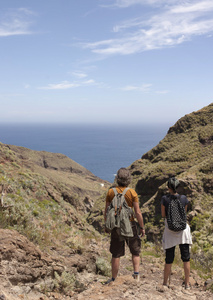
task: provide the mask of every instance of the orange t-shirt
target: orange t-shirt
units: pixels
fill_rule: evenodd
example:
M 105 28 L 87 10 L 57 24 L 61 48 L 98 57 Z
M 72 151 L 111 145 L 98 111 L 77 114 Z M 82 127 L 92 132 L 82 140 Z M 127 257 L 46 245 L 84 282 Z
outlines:
M 137 193 L 133 189 L 129 188 L 129 191 L 128 189 L 125 195 L 125 199 L 129 207 L 133 207 L 133 202 L 139 202 Z M 106 202 L 110 203 L 113 199 L 115 194 L 114 193 L 113 189 L 111 189 L 113 188 L 109 189 L 106 197 Z M 127 187 L 117 186 L 116 189 L 118 193 L 122 193 L 125 189 Z

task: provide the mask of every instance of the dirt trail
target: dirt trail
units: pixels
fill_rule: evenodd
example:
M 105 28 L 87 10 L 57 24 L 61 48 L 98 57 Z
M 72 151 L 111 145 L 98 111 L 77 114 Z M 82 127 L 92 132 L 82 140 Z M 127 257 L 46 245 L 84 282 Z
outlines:
M 26 286 L 17 284 L 12 286 L 8 279 L 7 281 L 5 276 L 12 276 L 17 275 L 16 279 L 31 274 L 29 271 L 35 273 L 35 257 L 31 262 L 29 254 L 36 253 L 33 247 L 27 255 L 24 255 L 23 250 L 28 246 L 24 237 L 19 237 L 18 242 L 22 238 L 25 248 L 21 247 L 19 251 L 15 251 L 14 244 L 10 244 L 6 248 L 6 244 L 2 247 L 2 251 L 7 250 L 7 255 L 9 253 L 18 256 L 16 260 L 2 260 L 0 274 L 0 300 L 14 300 L 18 299 L 29 300 L 60 300 L 64 299 L 83 300 L 112 300 L 125 299 L 134 300 L 138 299 L 149 300 L 173 299 L 184 300 L 213 300 L 213 294 L 209 291 L 205 290 L 204 285 L 204 280 L 199 277 L 196 271 L 192 270 L 191 273 L 190 282 L 192 287 L 191 290 L 186 290 L 182 287 L 183 279 L 183 268 L 175 264 L 173 265 L 170 286 L 168 287 L 162 286 L 164 262 L 164 257 L 155 257 L 152 255 L 143 256 L 140 268 L 140 281 L 134 280 L 132 276 L 132 265 L 131 256 L 126 246 L 126 256 L 121 258 L 119 272 L 118 276 L 114 282 L 108 285 L 103 284 L 108 278 L 97 274 L 84 268 L 78 273 L 79 279 L 83 283 L 82 288 L 82 292 L 70 290 L 68 297 L 61 293 L 53 292 L 47 292 L 43 295 L 35 289 L 31 289 L 29 285 Z M 109 238 L 103 238 L 101 247 L 107 251 L 109 248 Z M 49 262 L 43 259 L 44 266 L 37 265 L 42 268 L 42 272 L 47 273 L 46 266 Z M 83 257 L 79 256 L 74 258 L 83 264 L 87 264 L 88 260 L 82 261 Z M 25 266 L 28 257 L 30 263 L 23 268 L 22 261 Z M 16 274 L 16 269 L 22 271 Z M 47 283 L 48 277 L 44 281 Z M 66 261 L 68 266 L 69 260 Z M 178 254 L 176 258 L 178 261 Z M 33 262 L 34 267 L 31 266 Z M 29 245 L 33 246 L 30 242 Z M 152 248 L 149 249 L 153 252 Z
M 183 279 L 183 269 L 174 265 L 171 279 L 170 287 L 162 286 L 163 268 L 164 263 L 162 258 L 157 258 L 149 256 L 143 257 L 140 269 L 140 280 L 138 282 L 132 278 L 131 256 L 127 253 L 126 257 L 122 258 L 119 273 L 119 275 L 116 280 L 108 285 L 104 285 L 99 281 L 92 283 L 88 289 L 81 293 L 73 296 L 73 299 L 78 300 L 84 300 L 88 299 L 95 300 L 111 300 L 126 299 L 137 300 L 135 299 L 151 300 L 166 299 L 171 300 L 175 299 L 182 300 L 196 300 L 213 299 L 213 293 L 204 290 L 204 280 L 200 279 L 196 272 L 192 270 L 190 281 L 192 286 L 191 290 L 186 290 L 182 287 Z

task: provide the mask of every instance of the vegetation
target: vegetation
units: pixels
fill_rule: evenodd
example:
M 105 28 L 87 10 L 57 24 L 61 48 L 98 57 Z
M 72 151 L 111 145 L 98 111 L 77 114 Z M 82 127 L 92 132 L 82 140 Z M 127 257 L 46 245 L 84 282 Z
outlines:
M 0 144 L 0 194 L 2 194 L 3 203 L 0 209 L 0 228 L 15 230 L 26 237 L 43 251 L 51 255 L 57 253 L 57 259 L 63 261 L 65 255 L 82 255 L 82 257 L 87 257 L 88 261 L 93 261 L 95 254 L 89 247 L 92 241 L 101 240 L 101 236 L 93 227 L 89 225 L 86 219 L 88 209 L 86 205 L 91 204 L 104 192 L 104 188 L 100 184 L 101 181 L 88 171 L 62 155 L 34 151 L 24 148 Z M 40 290 L 46 293 L 54 290 L 69 295 L 71 290 L 80 290 L 84 288 L 76 276 L 80 262 L 73 261 L 68 268 L 65 267 L 64 272 L 54 272 L 54 284 L 41 284 Z M 98 260 L 96 272 L 106 273 Z M 46 165 L 42 165 L 45 159 Z M 81 267 L 87 268 L 86 264 Z M 69 171 L 72 166 L 72 172 Z
M 101 181 L 88 171 L 63 155 L 44 152 L 39 152 L 15 146 L 8 146 L 0 143 L 0 193 L 2 193 L 4 205 L 0 210 L 0 227 L 16 230 L 45 251 L 51 253 L 52 249 L 60 253 L 69 253 L 69 255 L 86 255 L 90 250 L 90 258 L 94 260 L 95 272 L 104 276 L 110 276 L 110 257 L 100 249 L 95 249 L 97 255 L 94 259 L 92 248 L 88 249 L 93 240 L 98 241 L 103 250 L 103 237 L 98 232 L 103 233 L 103 215 L 106 192 L 110 184 L 105 182 L 103 188 L 100 183 Z M 193 233 L 192 260 L 192 266 L 205 274 L 206 278 L 212 276 L 213 264 L 213 156 L 213 103 L 209 106 L 182 118 L 173 126 L 169 129 L 168 133 L 162 141 L 129 167 L 132 175 L 132 186 L 138 193 L 141 207 L 145 222 L 147 238 L 143 246 L 143 255 L 151 255 L 153 259 L 162 256 L 161 241 L 164 225 L 160 209 L 160 202 L 162 195 L 167 191 L 166 182 L 171 175 L 176 175 L 181 183 L 179 192 L 186 195 L 190 202 L 188 218 Z M 65 269 L 63 273 L 55 273 L 54 289 L 67 294 L 69 289 L 83 288 L 77 279 L 76 274 Z
M 136 190 L 139 195 L 141 208 L 143 213 L 148 241 L 157 244 L 161 243 L 162 235 L 164 227 L 164 223 L 161 217 L 160 201 L 163 194 L 167 192 L 166 182 L 170 176 L 174 175 L 178 177 L 181 183 L 178 193 L 186 195 L 190 202 L 188 214 L 188 220 L 191 226 L 193 238 L 193 243 L 192 254 L 194 263 L 198 268 L 202 266 L 209 272 L 212 267 L 213 231 L 213 146 L 213 103 L 201 110 L 185 116 L 169 129 L 167 134 L 163 140 L 155 147 L 143 155 L 142 158 L 134 162 L 129 168 L 132 175 L 132 185 Z M 90 222 L 95 224 L 98 229 L 98 213 L 92 209 L 90 216 Z M 98 204 L 99 210 L 103 210 L 103 205 Z

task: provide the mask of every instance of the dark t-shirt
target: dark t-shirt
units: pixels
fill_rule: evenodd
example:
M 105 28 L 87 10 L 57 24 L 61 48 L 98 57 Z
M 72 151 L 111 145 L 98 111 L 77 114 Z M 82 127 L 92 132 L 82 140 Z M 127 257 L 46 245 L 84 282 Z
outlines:
M 161 204 L 165 206 L 166 217 L 167 215 L 168 207 L 171 200 L 172 199 L 179 197 L 180 201 L 185 208 L 186 204 L 187 206 L 189 202 L 185 195 L 178 195 L 180 194 L 175 195 L 167 194 L 169 195 L 164 195 L 161 199 Z

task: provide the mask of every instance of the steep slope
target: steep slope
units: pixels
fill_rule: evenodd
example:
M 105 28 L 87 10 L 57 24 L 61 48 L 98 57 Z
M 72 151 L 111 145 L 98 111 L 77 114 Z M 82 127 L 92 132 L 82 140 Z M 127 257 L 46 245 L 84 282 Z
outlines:
M 200 164 L 211 172 L 213 144 L 213 104 L 210 104 L 209 106 L 185 116 L 179 120 L 178 120 L 176 124 L 170 128 L 166 136 L 158 145 L 142 156 L 142 158 L 131 165 L 131 172 L 134 178 L 134 183 L 139 194 L 144 197 L 145 200 L 154 194 L 159 186 L 171 175 L 177 175 L 182 173 L 197 165 L 201 167 Z
M 96 266 L 96 259 L 101 255 L 97 245 L 102 237 L 86 222 L 86 217 L 94 202 L 107 190 L 109 183 L 102 180 L 64 155 L 30 150 L 25 148 L 8 145 L 0 144 L 0 191 L 1 195 L 0 214 L 0 228 L 1 233 L 0 246 L 0 258 L 1 262 L 0 271 L 0 289 L 5 286 L 15 293 L 25 294 L 34 291 L 38 292 L 57 291 L 69 295 L 73 289 L 78 290 L 84 289 L 88 278 L 93 278 L 98 270 Z M 81 275 L 85 271 L 85 276 Z
M 179 193 L 185 193 L 190 201 L 188 217 L 193 233 L 193 243 L 192 252 L 194 261 L 206 270 L 210 271 L 213 267 L 213 103 L 196 112 L 189 114 L 178 120 L 176 124 L 169 129 L 167 134 L 163 140 L 155 147 L 143 155 L 142 158 L 136 161 L 129 167 L 132 177 L 132 181 L 131 186 L 136 189 L 139 196 L 141 209 L 144 217 L 147 237 L 147 241 L 161 244 L 162 233 L 164 228 L 164 222 L 161 217 L 160 202 L 162 195 L 167 192 L 166 182 L 171 175 L 177 176 L 181 182 Z M 103 227 L 103 217 L 100 216 L 100 211 L 103 212 L 104 204 L 104 199 L 99 198 L 91 210 L 88 220 L 97 229 L 101 231 Z
M 176 124 L 170 128 L 166 136 L 159 144 L 136 161 L 130 167 L 131 173 L 133 177 L 133 183 L 140 197 L 141 204 L 145 219 L 148 238 L 153 241 L 160 241 L 164 224 L 160 212 L 160 200 L 162 196 L 167 191 L 166 184 L 169 176 L 174 175 L 179 177 L 181 184 L 178 192 L 186 194 L 190 202 L 188 219 L 190 223 L 193 234 L 193 238 L 194 244 L 192 248 L 192 253 L 194 253 L 194 259 L 202 265 L 210 269 L 213 267 L 212 263 L 213 253 L 213 153 L 213 104 L 211 104 L 196 112 L 194 112 L 178 120 Z

